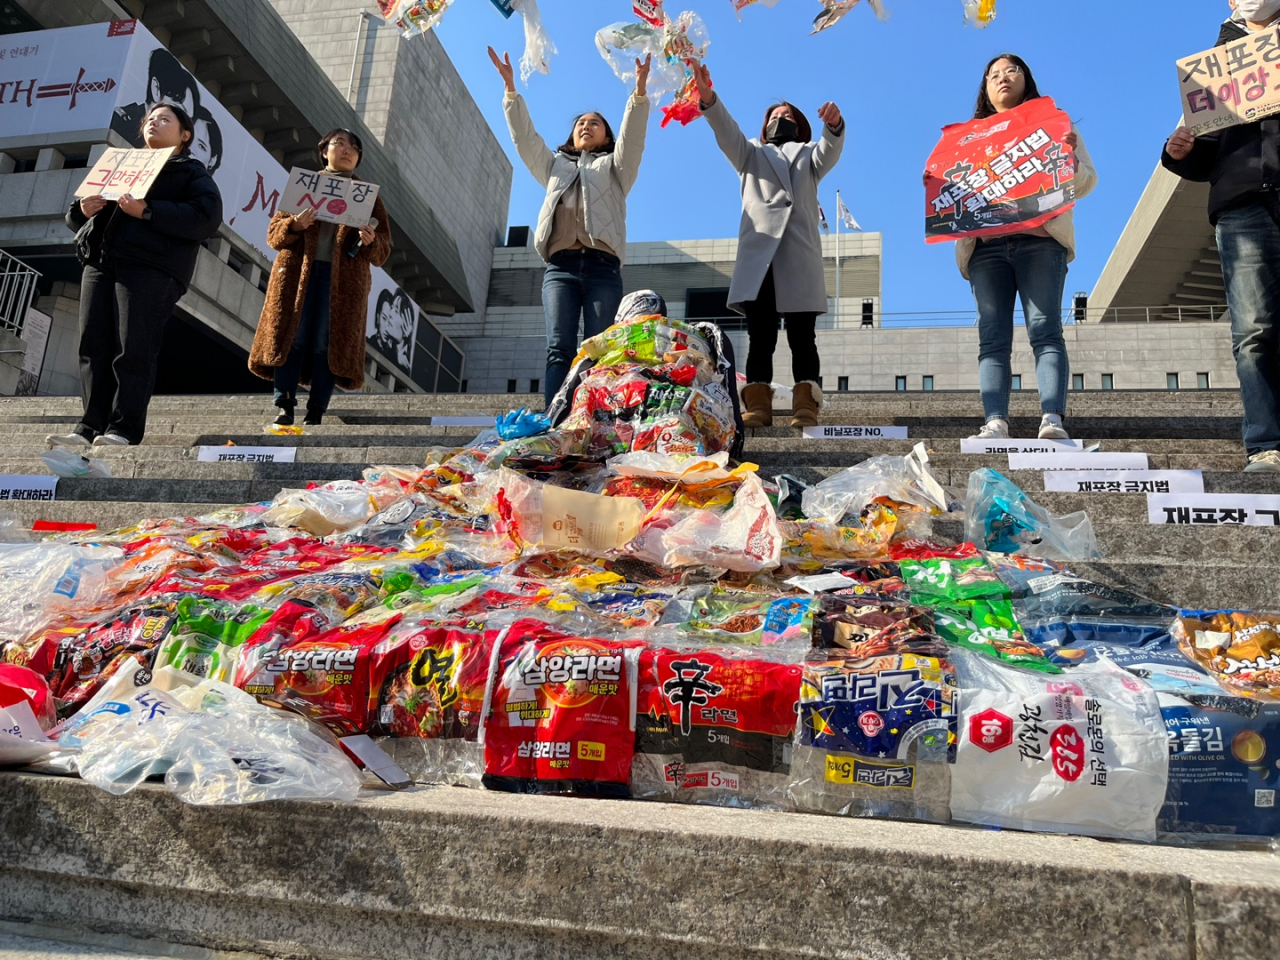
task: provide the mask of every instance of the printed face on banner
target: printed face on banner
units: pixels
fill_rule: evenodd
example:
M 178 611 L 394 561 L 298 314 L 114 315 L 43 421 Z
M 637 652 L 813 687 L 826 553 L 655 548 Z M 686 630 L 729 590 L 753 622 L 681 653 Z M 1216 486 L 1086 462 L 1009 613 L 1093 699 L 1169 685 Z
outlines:
M 1177 61 L 1178 76 L 1185 124 L 1196 136 L 1238 124 L 1257 121 L 1280 112 L 1280 27 L 1251 35 Z
M 355 227 L 365 226 L 373 215 L 374 205 L 378 192 L 378 185 L 295 167 L 289 173 L 289 181 L 278 209 L 295 214 L 314 208 L 319 220 Z
M 411 373 L 414 348 L 419 320 L 418 308 L 409 297 L 391 278 L 381 271 L 375 271 L 371 287 L 366 326 L 366 336 L 376 350 L 407 374 Z
M 989 118 L 946 127 L 926 166 L 926 241 L 932 243 L 956 240 L 963 236 L 997 236 L 1037 227 L 1074 206 L 1075 156 L 1062 142 L 1071 130 L 1070 118 L 1047 97 L 1041 97 Z

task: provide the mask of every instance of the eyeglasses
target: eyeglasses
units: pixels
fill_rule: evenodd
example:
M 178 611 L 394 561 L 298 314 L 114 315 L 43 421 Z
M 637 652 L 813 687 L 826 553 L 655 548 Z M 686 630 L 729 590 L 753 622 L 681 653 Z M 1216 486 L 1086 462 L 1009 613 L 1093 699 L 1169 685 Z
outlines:
M 994 83 L 1002 78 L 1013 80 L 1024 73 L 1022 68 L 1015 65 L 1001 70 L 993 70 L 987 75 L 987 80 Z

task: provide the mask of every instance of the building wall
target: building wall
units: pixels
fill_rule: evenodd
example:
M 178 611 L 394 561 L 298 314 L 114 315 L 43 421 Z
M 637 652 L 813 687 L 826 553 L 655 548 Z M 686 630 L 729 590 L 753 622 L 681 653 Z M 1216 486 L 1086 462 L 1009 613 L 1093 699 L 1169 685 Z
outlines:
M 269 0 L 344 96 L 351 89 L 350 101 L 403 171 L 411 175 L 421 194 L 457 243 L 476 313 L 436 317 L 436 324 L 449 336 L 473 334 L 482 323 L 494 248 L 504 240 L 512 175 L 510 162 L 433 31 L 406 42 L 394 27 L 383 23 L 373 3 L 354 4 L 349 0 Z M 358 15 L 362 9 L 371 14 L 359 28 Z

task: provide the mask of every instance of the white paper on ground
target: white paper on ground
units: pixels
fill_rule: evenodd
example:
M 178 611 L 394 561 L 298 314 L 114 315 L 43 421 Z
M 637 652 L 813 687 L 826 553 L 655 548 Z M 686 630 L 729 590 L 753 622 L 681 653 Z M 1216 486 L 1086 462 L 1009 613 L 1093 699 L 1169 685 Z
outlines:
M 1136 452 L 1098 452 L 1069 451 L 1050 453 L 1009 453 L 1009 470 L 1118 470 L 1122 469 L 1145 470 L 1150 466 L 1146 453 Z
M 806 439 L 908 439 L 908 428 L 897 426 L 859 426 L 819 425 L 804 428 L 803 434 Z
M 442 426 L 493 427 L 496 423 L 496 416 L 431 416 L 431 426 Z
M 1046 471 L 1044 478 L 1045 492 L 1146 494 L 1167 493 L 1204 493 L 1203 474 L 1198 470 L 1061 470 Z
M 1168 525 L 1217 526 L 1219 525 L 1280 527 L 1280 495 L 1208 493 L 1190 494 L 1148 494 L 1149 523 L 1153 524 Z
M 1030 439 L 1001 439 L 983 440 L 969 438 L 961 440 L 961 454 L 995 454 L 1080 452 L 1084 446 L 1077 440 L 1061 441 Z
M 260 447 L 250 446 L 200 446 L 197 458 L 199 462 L 262 463 L 294 463 L 296 459 L 297 447 L 273 446 Z

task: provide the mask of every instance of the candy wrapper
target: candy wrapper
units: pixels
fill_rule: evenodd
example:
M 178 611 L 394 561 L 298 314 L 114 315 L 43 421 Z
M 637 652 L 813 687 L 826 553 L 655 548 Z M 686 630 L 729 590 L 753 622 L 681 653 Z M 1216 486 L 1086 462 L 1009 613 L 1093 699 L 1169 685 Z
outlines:
M 1064 677 L 1046 677 L 1018 671 L 965 651 L 952 653 L 960 683 L 959 745 L 952 777 L 951 812 L 955 819 L 997 827 L 1150 841 L 1156 838 L 1156 817 L 1164 804 L 1169 760 L 1165 726 L 1155 693 L 1147 684 L 1106 660 L 1080 666 Z
M 947 659 L 909 655 L 892 655 L 868 659 L 855 658 L 846 651 L 817 651 L 803 669 L 798 730 L 789 793 L 800 811 L 947 822 L 956 722 L 954 707 L 955 673 Z
M 1208 671 L 1225 689 L 1238 695 L 1269 700 L 1280 700 L 1280 614 L 1234 612 L 1213 614 L 1200 617 L 1180 617 L 1173 624 L 1171 632 L 1185 655 Z
M 821 598 L 821 608 L 816 633 L 818 644 L 825 647 L 844 647 L 856 658 L 865 659 L 888 654 L 908 653 L 941 657 L 946 656 L 946 646 L 934 632 L 933 618 L 928 610 L 903 603 L 884 602 L 847 595 L 826 595 Z
M 824 10 L 815 17 L 812 34 L 816 34 L 833 26 L 856 7 L 861 0 L 820 0 Z M 869 5 L 879 20 L 886 20 L 888 15 L 881 0 L 868 0 Z
M 981 28 L 988 26 L 996 17 L 996 0 L 963 0 L 964 9 L 966 22 Z
M 742 18 L 742 10 L 750 6 L 758 4 L 770 8 L 774 7 L 778 4 L 779 0 L 730 0 L 737 15 L 740 21 Z
M 632 796 L 673 802 L 706 803 L 724 806 L 787 809 L 792 805 L 786 796 L 802 667 L 764 660 L 728 658 L 713 651 L 685 652 L 663 649 L 644 651 L 640 661 L 639 713 L 630 785 Z
M 433 29 L 439 22 L 454 0 L 377 0 L 379 10 L 384 20 L 399 29 L 403 37 L 410 38 Z

